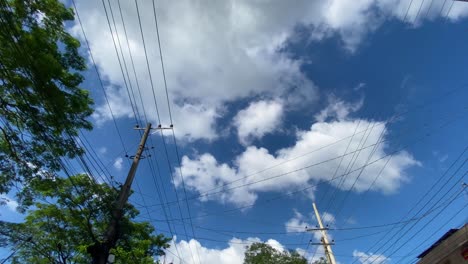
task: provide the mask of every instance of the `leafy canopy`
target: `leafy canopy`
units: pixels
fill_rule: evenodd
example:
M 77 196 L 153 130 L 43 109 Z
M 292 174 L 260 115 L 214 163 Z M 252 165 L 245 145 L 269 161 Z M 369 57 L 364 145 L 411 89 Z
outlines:
M 321 257 L 320 258 L 320 259 L 313 262 L 313 264 L 328 264 L 328 262 L 325 258 Z
M 307 260 L 305 258 L 295 251 L 284 251 L 282 252 L 275 249 L 269 245 L 264 243 L 253 243 L 252 245 L 248 246 L 245 255 L 244 264 L 298 264 L 307 264 Z
M 30 187 L 30 181 L 44 174 L 44 171 L 54 172 L 60 170 L 60 157 L 74 157 L 83 153 L 73 139 L 80 129 L 92 129 L 91 123 L 86 119 L 92 114 L 92 101 L 87 91 L 78 87 L 84 79 L 79 72 L 85 70 L 85 61 L 79 54 L 80 43 L 65 30 L 64 22 L 74 20 L 73 10 L 67 8 L 57 0 L 0 0 L 0 193 L 9 192 L 13 186 L 18 187 L 18 196 L 21 203 L 26 206 L 32 204 L 33 198 Z
M 118 196 L 118 191 L 106 184 L 96 184 L 85 173 L 65 179 L 61 178 L 32 181 L 31 185 L 41 201 L 34 204 L 35 209 L 30 209 L 23 223 L 16 223 L 0 222 L 0 246 L 8 246 L 18 250 L 13 258 L 11 263 L 78 263 L 91 263 L 91 257 L 87 252 L 87 247 L 103 240 L 111 216 L 111 212 L 115 201 Z M 161 235 L 153 235 L 154 229 L 148 222 L 136 222 L 132 220 L 140 213 L 131 204 L 127 203 L 124 209 L 124 213 L 120 228 L 120 234 L 116 248 L 111 251 L 116 257 L 115 263 L 154 263 L 154 257 L 164 254 L 163 249 L 168 248 L 170 239 Z

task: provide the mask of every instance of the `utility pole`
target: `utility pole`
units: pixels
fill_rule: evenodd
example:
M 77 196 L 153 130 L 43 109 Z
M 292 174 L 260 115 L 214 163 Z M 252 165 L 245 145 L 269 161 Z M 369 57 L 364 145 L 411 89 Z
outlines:
M 313 208 L 319 225 L 319 229 L 307 229 L 307 231 L 320 231 L 322 235 L 322 238 L 320 243 L 312 243 L 310 244 L 317 245 L 321 245 L 324 247 L 325 253 L 326 256 L 329 264 L 336 264 L 336 261 L 332 251 L 331 246 L 335 243 L 330 243 L 326 232 L 329 229 L 324 227 L 319 213 L 318 211 L 315 203 L 313 203 Z
M 132 164 L 125 182 L 121 189 L 120 193 L 112 212 L 112 220 L 108 227 L 105 240 L 102 242 L 97 242 L 93 245 L 88 247 L 87 251 L 92 255 L 92 264 L 107 264 L 110 250 L 115 247 L 119 236 L 119 228 L 123 213 L 123 209 L 129 198 L 132 183 L 142 154 L 152 125 L 149 122 L 146 127 L 135 156 L 134 156 Z

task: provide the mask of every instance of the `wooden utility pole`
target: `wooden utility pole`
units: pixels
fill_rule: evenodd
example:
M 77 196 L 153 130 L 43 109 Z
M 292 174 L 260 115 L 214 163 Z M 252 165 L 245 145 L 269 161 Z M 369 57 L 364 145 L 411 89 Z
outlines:
M 320 243 L 313 243 L 316 244 L 321 245 L 324 247 L 326 258 L 327 256 L 328 263 L 332 264 L 336 264 L 336 261 L 332 251 L 331 244 L 328 239 L 327 233 L 326 232 L 327 228 L 324 228 L 320 215 L 318 211 L 315 203 L 313 203 L 313 208 L 319 225 L 319 229 L 308 229 L 308 231 L 320 231 L 322 235 L 322 238 Z
M 88 248 L 88 253 L 90 253 L 92 257 L 92 264 L 106 264 L 108 260 L 110 250 L 115 247 L 116 244 L 119 237 L 119 231 L 120 222 L 122 218 L 123 214 L 123 209 L 128 200 L 131 190 L 131 186 L 142 154 L 151 128 L 151 124 L 149 122 L 146 127 L 135 156 L 134 156 L 132 164 L 125 182 L 121 189 L 118 199 L 116 202 L 112 212 L 112 218 L 111 222 L 108 227 L 105 240 L 102 242 L 97 242 L 93 245 Z

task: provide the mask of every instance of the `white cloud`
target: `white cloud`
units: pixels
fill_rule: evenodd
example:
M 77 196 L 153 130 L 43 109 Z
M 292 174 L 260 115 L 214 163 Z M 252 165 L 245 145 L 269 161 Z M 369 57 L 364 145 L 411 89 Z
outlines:
M 121 170 L 123 166 L 122 167 L 123 159 L 120 157 L 119 157 L 114 161 L 113 165 L 115 169 L 120 170 Z
M 300 61 L 292 59 L 281 51 L 297 23 L 295 16 L 277 16 L 287 8 L 291 14 L 299 12 L 307 14 L 300 6 L 285 4 L 272 5 L 265 3 L 237 2 L 222 1 L 215 4 L 206 3 L 162 1 L 157 3 L 159 17 L 160 33 L 166 68 L 167 80 L 175 124 L 175 130 L 178 135 L 190 140 L 199 139 L 212 139 L 216 137 L 215 122 L 222 112 L 225 103 L 255 95 L 267 95 L 271 97 L 284 97 L 286 102 L 309 101 L 315 97 L 316 89 L 312 82 L 303 75 L 300 69 Z M 152 122 L 157 121 L 154 97 L 156 97 L 163 125 L 168 123 L 168 109 L 166 104 L 161 72 L 160 60 L 156 45 L 157 41 L 152 10 L 151 1 L 140 1 L 140 11 L 154 87 L 150 84 L 134 1 L 121 1 L 131 49 L 142 94 L 143 103 Z M 104 78 L 119 89 L 107 88 L 111 105 L 116 117 L 130 117 L 132 113 L 123 79 L 101 3 L 93 1 L 79 1 L 78 7 L 95 59 Z M 130 59 L 116 2 L 112 2 L 120 39 L 123 47 L 125 60 L 129 68 L 132 87 L 136 90 L 136 82 L 131 73 Z M 94 118 L 99 125 L 112 118 L 105 104 L 98 106 Z M 81 36 L 77 24 L 72 30 L 76 35 Z M 187 116 L 187 111 L 193 109 L 197 112 Z M 142 105 L 136 92 L 138 105 Z
M 18 206 L 18 202 L 13 199 L 12 199 L 4 194 L 0 194 L 0 202 L 5 204 L 2 204 L 7 207 L 10 211 L 15 212 Z M 1 203 L 0 205 L 2 205 Z
M 183 106 L 175 105 L 174 109 L 175 111 L 175 120 L 179 120 L 184 121 L 176 123 L 176 131 L 178 131 L 178 135 L 184 137 L 184 139 L 191 141 L 202 138 L 202 139 L 211 140 L 215 139 L 217 136 L 215 128 L 215 123 L 216 119 L 220 117 L 221 107 L 210 107 L 204 106 L 200 104 L 195 104 L 185 103 Z
M 158 19 L 170 98 L 173 112 L 175 132 L 189 140 L 201 139 L 212 140 L 217 136 L 216 121 L 222 115 L 225 104 L 254 96 L 270 98 L 284 98 L 285 105 L 304 106 L 318 96 L 316 86 L 301 72 L 302 60 L 290 58 L 284 48 L 295 34 L 295 29 L 299 24 L 311 28 L 310 37 L 318 41 L 338 34 L 347 50 L 354 51 L 366 35 L 379 27 L 385 20 L 394 19 L 403 20 L 408 4 L 405 0 L 367 0 L 351 1 L 345 0 L 313 1 L 301 0 L 293 5 L 287 2 L 219 1 L 215 3 L 186 1 L 157 1 Z M 140 11 L 153 84 L 148 73 L 135 5 L 133 1 L 120 1 L 128 35 L 128 46 L 116 1 L 111 1 L 118 32 L 115 37 L 119 51 L 119 39 L 124 54 L 121 60 L 123 68 L 127 65 L 129 72 L 129 90 L 135 90 L 136 102 L 142 112 L 143 104 L 151 122 L 168 124 L 169 120 L 152 10 L 151 1 L 139 1 Z M 101 2 L 88 0 L 78 2 L 78 10 L 85 28 L 96 62 L 103 77 L 115 118 L 132 117 L 133 113 L 127 93 Z M 99 126 L 112 118 L 105 103 L 100 102 L 93 116 Z M 456 2 L 449 16 L 452 22 L 468 15 L 467 6 Z M 435 0 L 427 19 L 434 19 L 439 16 L 438 11 L 443 0 Z M 131 50 L 142 95 L 141 101 L 127 49 Z M 412 24 L 418 8 L 411 8 L 406 22 Z M 75 25 L 71 30 L 76 36 L 81 36 L 79 25 Z M 158 121 L 154 99 L 156 97 L 162 121 Z M 195 114 L 187 115 L 188 109 L 195 109 Z
M 366 253 L 355 250 L 353 252 L 353 256 L 362 264 L 368 264 L 372 263 L 379 264 L 385 264 L 390 262 L 390 259 L 384 256 L 385 255 L 381 255 L 370 253 Z
M 185 264 L 205 263 L 234 264 L 242 264 L 244 260 L 244 256 L 247 246 L 253 243 L 262 242 L 259 238 L 248 237 L 246 240 L 234 238 L 228 241 L 228 247 L 219 249 L 214 249 L 203 247 L 199 241 L 192 239 L 188 242 L 183 240 L 179 242 L 172 241 L 171 246 L 169 249 L 172 253 L 166 253 L 166 263 L 180 264 L 181 262 L 179 258 L 173 255 L 176 255 L 176 251 L 174 243 L 177 243 L 177 247 L 180 254 L 180 258 L 183 259 Z M 273 239 L 268 239 L 265 243 L 280 251 L 285 250 L 285 247 L 279 242 Z M 191 258 L 193 253 L 193 259 Z M 195 263 L 193 261 L 194 258 Z
M 286 232 L 291 233 L 297 232 L 301 232 L 305 231 L 306 228 L 313 228 L 315 225 L 308 223 L 304 216 L 299 212 L 296 210 L 294 210 L 294 217 L 293 217 L 286 222 L 285 225 Z
M 359 0 L 355 1 L 339 0 L 324 1 L 322 13 L 322 24 L 313 32 L 312 37 L 318 39 L 338 33 L 342 40 L 345 48 L 352 52 L 356 50 L 364 39 L 366 35 L 376 30 L 386 21 L 395 19 L 415 27 L 420 25 L 427 20 L 434 20 L 440 18 L 444 19 L 450 7 L 450 2 L 441 8 L 448 1 L 442 0 L 427 1 L 419 0 L 415 1 L 397 0 Z M 468 7 L 462 3 L 455 3 L 448 17 L 452 22 L 456 22 L 468 15 Z M 418 11 L 421 6 L 421 12 Z
M 315 215 L 311 215 L 310 219 L 308 219 L 302 214 L 296 210 L 294 210 L 294 216 L 288 220 L 285 224 L 285 226 L 286 232 L 290 233 L 301 232 L 306 230 L 306 228 L 316 228 L 318 225 Z M 332 214 L 327 212 L 323 212 L 321 215 L 323 225 L 330 225 L 335 223 L 335 218 Z M 320 232 L 315 232 L 313 233 L 316 239 L 320 240 Z M 307 221 L 313 218 L 314 224 L 310 224 L 312 223 Z
M 344 190 L 349 189 L 354 184 L 353 191 L 359 192 L 367 190 L 376 177 L 388 158 L 382 158 L 388 154 L 387 130 L 386 125 L 382 122 L 363 120 L 341 120 L 337 121 L 314 123 L 309 130 L 297 132 L 295 145 L 281 149 L 274 153 L 270 153 L 266 148 L 250 146 L 233 160 L 232 164 L 220 163 L 211 154 L 207 153 L 196 155 L 192 158 L 184 156 L 182 160 L 182 169 L 186 178 L 186 185 L 189 189 L 201 193 L 209 192 L 214 188 L 220 188 L 215 191 L 225 190 L 223 192 L 208 196 L 202 196 L 201 200 L 213 200 L 243 205 L 255 202 L 259 193 L 270 191 L 282 192 L 294 190 L 308 185 L 331 180 L 341 159 L 349 143 L 348 154 L 344 156 L 336 176 L 344 175 L 347 164 L 353 172 L 345 177 L 341 177 L 342 183 L 338 180 L 331 181 L 330 184 Z M 410 167 L 419 164 L 406 150 L 393 155 L 380 176 L 372 186 L 372 190 L 387 193 L 395 192 L 407 178 L 405 171 Z M 361 172 L 360 168 L 367 164 L 369 159 L 371 163 Z M 375 145 L 379 140 L 381 135 L 384 142 Z M 232 181 L 237 181 L 229 186 L 222 187 Z M 176 185 L 180 185 L 180 180 L 176 180 Z M 360 132 L 352 137 L 354 131 Z M 354 159 L 352 153 L 357 152 Z M 297 169 L 307 167 L 301 171 Z M 270 179 L 277 175 L 284 175 Z M 310 152 L 319 148 L 319 151 Z
M 313 117 L 319 122 L 324 122 L 330 119 L 343 120 L 348 119 L 349 114 L 357 111 L 363 106 L 364 99 L 362 98 L 358 101 L 353 103 L 349 103 L 339 99 L 333 95 L 328 95 L 328 103 L 327 107 L 323 109 Z
M 260 101 L 252 103 L 246 108 L 240 111 L 234 118 L 234 123 L 237 129 L 239 140 L 242 144 L 247 144 L 254 139 L 260 139 L 265 135 L 279 129 L 280 124 L 283 114 L 283 106 L 281 102 L 271 100 L 273 101 Z
M 466 3 L 455 1 L 454 1 L 452 9 L 451 8 L 450 13 L 448 13 L 448 18 L 453 22 L 455 22 L 462 18 L 466 17 L 468 14 L 468 5 L 466 5 Z M 450 2 L 450 6 L 448 3 L 446 7 L 444 7 L 444 15 L 445 13 L 446 15 L 449 10 L 451 4 Z
M 94 110 L 92 116 L 98 126 L 102 126 L 106 121 L 111 120 L 113 115 L 115 118 L 122 117 L 126 117 L 128 118 L 133 117 L 132 109 L 126 96 L 123 89 L 111 86 L 105 88 L 109 103 L 109 106 L 105 104 L 98 105 Z
M 299 254 L 305 257 L 308 261 L 308 263 L 313 263 L 321 258 L 325 256 L 325 251 L 322 245 L 311 245 L 309 250 L 305 251 L 304 249 L 298 248 L 296 250 Z M 312 237 L 310 242 L 313 243 L 319 243 L 322 239 L 322 237 L 321 232 L 315 231 L 316 232 L 311 232 Z M 330 240 L 332 240 L 332 236 L 329 234 L 327 234 Z M 303 218 L 302 214 L 300 218 Z M 311 227 L 310 225 L 307 226 Z

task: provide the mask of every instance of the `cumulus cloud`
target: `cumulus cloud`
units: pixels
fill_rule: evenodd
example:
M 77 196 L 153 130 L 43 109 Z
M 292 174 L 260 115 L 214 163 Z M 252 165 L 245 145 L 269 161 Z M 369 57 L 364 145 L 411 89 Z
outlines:
M 296 141 L 292 146 L 280 149 L 275 153 L 271 153 L 265 148 L 253 146 L 247 147 L 245 151 L 234 158 L 232 164 L 218 162 L 214 156 L 208 153 L 198 154 L 193 157 L 183 156 L 182 161 L 182 167 L 186 180 L 186 187 L 199 193 L 206 193 L 216 188 L 216 194 L 202 196 L 201 200 L 213 200 L 243 205 L 255 202 L 259 193 L 270 191 L 282 192 L 296 189 L 323 181 L 327 181 L 334 187 L 347 190 L 353 186 L 352 191 L 361 192 L 368 189 L 372 185 L 372 190 L 387 193 L 395 192 L 403 182 L 407 180 L 406 171 L 409 167 L 420 164 L 408 152 L 402 151 L 393 155 L 378 178 L 376 177 L 388 159 L 383 157 L 388 155 L 387 128 L 385 123 L 360 119 L 359 120 L 340 120 L 314 123 L 309 130 L 296 132 Z M 332 180 L 336 170 L 340 163 L 335 179 Z M 180 185 L 180 179 L 176 179 L 176 185 Z M 354 131 L 358 132 L 353 136 Z
M 118 170 L 121 170 L 122 168 L 123 159 L 120 157 L 116 159 L 113 164 L 114 168 Z
M 164 54 L 169 95 L 175 122 L 175 132 L 189 140 L 202 139 L 212 140 L 216 134 L 215 121 L 223 111 L 223 104 L 255 95 L 267 95 L 271 97 L 284 97 L 287 102 L 299 102 L 298 95 L 304 101 L 315 99 L 316 87 L 300 70 L 301 62 L 290 58 L 281 51 L 298 21 L 293 15 L 278 19 L 285 7 L 293 14 L 299 12 L 307 13 L 298 6 L 285 3 L 276 5 L 265 3 L 235 2 L 222 1 L 215 4 L 202 4 L 188 1 L 184 2 L 162 1 L 157 3 L 162 47 Z M 124 55 L 120 57 L 121 64 L 127 64 L 130 74 L 123 77 L 112 42 L 103 8 L 100 2 L 90 1 L 79 1 L 78 8 L 97 64 L 106 82 L 109 98 L 115 117 L 128 117 L 133 115 L 125 86 L 134 91 L 138 88 L 130 63 L 130 49 L 135 65 L 138 81 L 142 97 L 136 92 L 136 105 L 145 105 L 150 121 L 168 123 L 168 110 L 162 77 L 158 49 L 151 1 L 140 1 L 140 11 L 150 67 L 151 79 L 146 64 L 146 59 L 135 6 L 133 1 L 121 1 L 129 44 L 127 44 L 116 0 L 111 2 L 118 34 L 114 36 L 114 40 L 121 43 Z M 98 107 L 94 117 L 98 125 L 111 119 L 107 105 L 103 104 Z M 81 37 L 79 25 L 75 25 L 71 31 Z M 162 121 L 158 120 L 156 109 L 157 102 Z M 188 110 L 197 110 L 193 114 L 187 115 Z M 111 88 L 118 85 L 119 89 Z
M 115 118 L 124 117 L 129 118 L 133 116 L 133 112 L 127 97 L 126 96 L 123 89 L 119 89 L 118 87 L 114 86 L 105 87 L 107 98 L 108 96 L 109 105 L 105 104 L 98 105 L 94 110 L 92 116 L 98 126 L 102 126 L 106 121 L 111 120 L 114 116 Z
M 166 253 L 166 263 L 182 264 L 183 263 L 189 264 L 202 263 L 236 264 L 240 264 L 244 263 L 244 256 L 247 246 L 257 242 L 263 242 L 269 245 L 279 251 L 283 251 L 287 248 L 278 241 L 273 239 L 269 239 L 265 241 L 255 237 L 250 237 L 245 239 L 233 238 L 228 241 L 228 246 L 224 248 L 207 248 L 201 245 L 199 241 L 192 239 L 188 242 L 183 240 L 179 242 L 172 240 L 170 249 Z M 310 262 L 317 260 L 322 256 L 324 256 L 324 252 L 323 247 L 318 247 L 316 254 L 312 253 L 316 250 L 306 250 L 302 248 L 296 248 L 295 251 L 306 258 Z M 180 259 L 174 246 L 177 245 L 178 252 L 180 253 Z
M 183 263 L 190 264 L 201 263 L 237 264 L 242 264 L 244 260 L 244 256 L 247 246 L 253 243 L 262 242 L 259 238 L 250 237 L 243 240 L 244 239 L 233 238 L 228 241 L 228 245 L 226 248 L 214 249 L 203 247 L 199 241 L 192 239 L 188 242 L 183 240 L 179 242 L 173 240 L 171 243 L 170 252 L 166 252 L 166 263 L 172 263 L 176 264 Z M 273 239 L 268 239 L 265 243 L 280 251 L 285 250 L 285 247 L 279 242 Z M 180 258 L 184 260 L 182 263 L 176 255 L 175 243 L 177 246 L 178 251 L 180 254 Z M 191 258 L 193 253 L 193 259 Z M 194 258 L 195 263 L 193 261 Z
M 443 7 L 445 8 L 442 10 L 446 12 L 444 14 L 448 15 L 447 17 L 453 22 L 455 22 L 464 17 L 468 16 L 468 7 L 465 3 L 461 2 L 454 1 L 453 4 L 452 8 L 451 10 L 450 10 L 450 6 L 451 5 L 447 5 L 447 7 Z M 449 9 L 450 11 L 450 13 L 448 13 L 449 11 Z
M 260 139 L 266 134 L 270 133 L 278 129 L 283 115 L 283 106 L 281 102 L 277 101 L 259 101 L 250 104 L 247 108 L 242 110 L 235 116 L 234 120 L 240 143 L 247 144 L 254 139 Z
M 447 4 L 447 1 L 443 0 L 426 1 L 420 0 L 416 1 L 394 0 L 360 0 L 356 1 L 336 0 L 324 1 L 322 22 L 312 33 L 312 37 L 320 40 L 327 36 L 337 33 L 341 38 L 344 46 L 348 51 L 353 52 L 357 49 L 365 37 L 367 35 L 378 29 L 385 21 L 392 20 L 398 20 L 411 26 L 416 27 L 427 21 L 448 17 L 453 22 L 460 20 L 468 15 L 468 6 L 455 2 L 451 10 L 450 7 L 451 3 Z
M 305 231 L 306 228 L 314 228 L 319 225 L 318 224 L 314 214 L 314 216 L 310 216 L 309 219 L 295 209 L 294 212 L 294 216 L 291 218 L 286 222 L 285 221 L 285 226 L 286 232 L 291 233 L 295 233 Z M 327 212 L 323 212 L 321 215 L 322 221 L 324 225 L 333 224 L 335 223 L 335 218 L 332 214 Z M 309 222 L 312 218 L 315 223 L 316 224 L 311 224 L 311 222 Z M 319 240 L 320 238 L 320 233 L 318 232 L 313 232 L 319 234 Z
M 380 255 L 371 253 L 359 252 L 361 251 L 354 250 L 353 253 L 353 257 L 357 259 L 361 264 L 368 264 L 372 263 L 379 264 L 385 264 L 390 262 L 390 259 L 384 256 L 385 255 Z
M 211 140 L 217 136 L 216 121 L 222 116 L 224 104 L 256 96 L 267 96 L 263 98 L 284 98 L 285 104 L 303 106 L 317 97 L 317 87 L 301 72 L 302 60 L 290 57 L 287 51 L 287 43 L 295 34 L 295 28 L 302 25 L 310 29 L 310 37 L 318 41 L 336 35 L 342 39 L 344 48 L 355 51 L 366 35 L 375 30 L 386 20 L 393 19 L 403 20 L 408 6 L 407 0 L 369 0 L 349 1 L 345 0 L 313 1 L 302 0 L 293 5 L 288 2 L 219 1 L 215 3 L 184 1 L 157 1 L 157 7 L 159 27 L 175 130 L 176 134 L 188 140 L 204 139 Z M 118 1 L 112 1 L 107 10 L 111 23 L 115 20 L 114 37 L 110 34 L 105 13 L 101 1 L 78 1 L 78 11 L 85 28 L 95 60 L 104 80 L 113 114 L 116 118 L 133 117 L 132 103 L 138 106 L 141 115 L 146 112 L 151 122 L 166 124 L 170 123 L 158 48 L 151 0 L 139 1 L 139 9 L 147 51 L 149 67 L 148 71 L 138 17 L 134 1 L 120 1 L 123 16 L 120 16 Z M 105 102 L 101 100 L 98 104 L 94 116 L 95 122 L 100 125 L 113 118 Z M 467 6 L 462 3 L 455 3 L 449 15 L 450 21 L 456 21 L 468 15 Z M 443 0 L 434 0 L 433 6 L 427 13 L 425 4 L 420 19 L 437 19 Z M 415 1 L 407 16 L 406 23 L 414 24 L 419 2 Z M 82 39 L 80 26 L 75 25 L 69 30 Z M 117 45 L 120 62 L 113 45 L 113 39 Z M 133 58 L 135 68 L 135 75 L 131 63 Z M 125 23 L 126 35 L 123 27 L 122 18 Z
M 307 220 L 301 213 L 296 210 L 294 210 L 294 216 L 285 223 L 285 228 L 287 233 L 301 232 L 305 231 L 306 228 L 311 228 L 315 226 L 307 222 Z
M 359 110 L 362 106 L 364 101 L 362 97 L 358 102 L 349 103 L 342 100 L 331 94 L 328 98 L 328 103 L 327 107 L 323 109 L 313 117 L 319 122 L 324 122 L 331 119 L 342 120 L 347 119 L 350 114 Z

